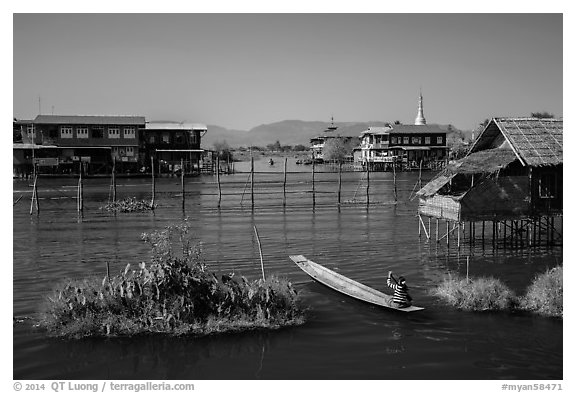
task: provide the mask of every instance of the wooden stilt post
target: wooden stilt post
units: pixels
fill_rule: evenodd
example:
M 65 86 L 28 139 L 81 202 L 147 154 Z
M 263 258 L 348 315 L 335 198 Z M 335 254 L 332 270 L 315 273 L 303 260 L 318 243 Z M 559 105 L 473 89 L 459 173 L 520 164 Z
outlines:
M 422 166 L 423 162 L 421 158 L 419 165 L 419 171 L 418 186 L 420 190 L 422 187 Z
M 254 208 L 254 159 L 255 158 L 251 157 L 251 178 L 250 176 L 251 182 L 251 206 L 253 210 Z
M 283 205 L 285 208 L 286 204 L 286 192 L 287 174 L 287 158 L 285 158 L 284 163 L 284 170 L 283 189 Z
M 439 220 L 440 219 L 436 218 L 436 241 L 438 244 L 439 240 Z
M 461 229 L 460 227 L 461 225 L 459 221 L 457 224 L 457 248 L 460 249 L 460 231 Z
M 421 236 L 421 224 L 422 220 L 420 214 L 418 214 L 418 235 L 420 239 Z
M 428 239 L 430 239 L 431 235 L 431 217 L 429 217 L 428 220 Z
M 446 243 L 448 247 L 449 245 L 449 222 L 450 221 L 446 220 Z
M 366 205 L 369 206 L 370 202 L 370 179 L 370 169 L 369 165 L 366 165 L 366 176 L 367 180 L 366 193 Z
M 216 172 L 218 191 L 218 205 L 217 203 L 218 208 L 220 208 L 221 202 L 222 193 L 221 192 L 220 171 L 220 158 L 218 154 L 217 159 L 216 168 Z
M 156 190 L 155 181 L 155 174 L 154 161 L 154 157 L 151 157 L 151 166 L 152 186 L 152 190 L 151 203 L 150 205 L 151 209 L 154 209 L 155 203 L 155 188 Z
M 341 203 L 341 195 L 342 177 L 342 164 L 340 161 L 338 164 L 338 176 L 339 174 L 338 181 L 338 205 L 342 204 Z
M 181 159 L 181 183 L 182 201 L 182 210 L 185 210 L 185 182 L 183 166 L 183 159 Z
M 312 202 L 314 208 L 315 206 L 316 201 L 315 194 L 315 160 L 313 156 L 312 161 Z

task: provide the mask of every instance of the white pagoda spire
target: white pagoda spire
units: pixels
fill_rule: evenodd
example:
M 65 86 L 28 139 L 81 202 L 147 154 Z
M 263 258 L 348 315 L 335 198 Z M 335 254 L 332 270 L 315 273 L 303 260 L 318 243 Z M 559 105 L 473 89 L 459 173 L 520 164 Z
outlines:
M 417 116 L 415 120 L 415 125 L 425 125 L 426 123 L 426 119 L 424 118 L 423 109 L 423 99 L 421 91 L 420 92 L 419 101 L 418 112 Z

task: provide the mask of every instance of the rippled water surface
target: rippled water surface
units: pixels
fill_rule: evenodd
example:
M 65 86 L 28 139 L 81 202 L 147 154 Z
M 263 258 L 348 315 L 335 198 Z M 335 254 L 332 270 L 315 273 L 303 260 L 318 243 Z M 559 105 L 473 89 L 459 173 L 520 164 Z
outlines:
M 418 180 L 418 173 L 398 173 L 398 203 L 394 203 L 392 173 L 371 173 L 370 206 L 365 206 L 366 188 L 360 172 L 342 174 L 341 207 L 337 206 L 338 173 L 316 173 L 316 206 L 312 207 L 311 173 L 288 173 L 285 208 L 280 164 L 255 176 L 255 207 L 252 211 L 248 173 L 223 176 L 221 208 L 217 208 L 217 188 L 213 177 L 186 178 L 185 209 L 183 213 L 179 178 L 158 179 L 156 199 L 160 207 L 153 213 L 113 214 L 98 210 L 109 199 L 109 179 L 87 179 L 85 185 L 85 212 L 80 219 L 76 213 L 75 179 L 39 179 L 40 215 L 29 216 L 31 188 L 27 182 L 14 181 L 14 200 L 23 197 L 13 210 L 14 231 L 13 315 L 35 317 L 43 300 L 57 281 L 68 277 L 105 276 L 107 259 L 113 271 L 148 258 L 148 247 L 139 239 L 141 234 L 190 217 L 210 268 L 223 273 L 232 271 L 254 279 L 260 276 L 259 252 L 252 228 L 256 224 L 261 239 L 267 274 L 284 275 L 297 284 L 303 302 L 308 308 L 306 325 L 275 331 L 223 335 L 200 338 L 151 336 L 124 338 L 66 340 L 51 338 L 30 323 L 14 324 L 14 379 L 369 379 L 562 379 L 562 321 L 521 314 L 459 312 L 444 305 L 426 292 L 449 274 L 466 273 L 466 256 L 470 257 L 470 276 L 495 275 L 518 293 L 523 293 L 535 274 L 562 263 L 562 248 L 502 249 L 493 250 L 490 242 L 463 243 L 461 248 L 418 237 L 417 204 L 408 200 Z M 409 315 L 378 308 L 344 297 L 312 281 L 287 258 L 299 253 L 342 274 L 384 291 L 388 270 L 406 276 L 416 303 L 427 310 Z M 150 179 L 118 179 L 117 195 L 150 198 Z M 425 173 L 423 182 L 432 176 Z

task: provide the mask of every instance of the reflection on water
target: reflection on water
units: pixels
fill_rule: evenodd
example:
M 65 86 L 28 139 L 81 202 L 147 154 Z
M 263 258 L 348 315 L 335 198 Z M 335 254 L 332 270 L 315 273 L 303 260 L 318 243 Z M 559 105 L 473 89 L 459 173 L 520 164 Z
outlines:
M 73 180 L 57 179 L 40 181 L 41 213 L 39 217 L 28 215 L 29 188 L 26 183 L 14 182 L 15 195 L 26 196 L 14 208 L 14 316 L 34 316 L 55 282 L 64 278 L 105 274 L 107 259 L 113 271 L 121 271 L 127 263 L 148 259 L 149 248 L 140 240 L 140 233 L 162 228 L 187 216 L 196 228 L 196 235 L 202 243 L 207 264 L 219 274 L 233 271 L 251 278 L 260 277 L 260 261 L 252 225 L 257 225 L 262 244 L 266 273 L 285 276 L 297 283 L 308 318 L 305 326 L 275 331 L 205 337 L 144 336 L 132 338 L 65 340 L 50 338 L 27 323 L 14 325 L 14 379 L 151 379 L 496 379 L 562 379 L 562 321 L 523 315 L 457 312 L 441 304 L 426 291 L 449 274 L 466 273 L 466 256 L 470 257 L 470 276 L 494 275 L 501 278 L 518 293 L 524 291 L 535 274 L 562 262 L 561 249 L 494 250 L 487 246 L 464 244 L 460 250 L 419 237 L 414 202 L 406 203 L 418 174 L 399 174 L 399 203 L 394 205 L 389 174 L 374 174 L 371 199 L 386 202 L 368 206 L 357 204 L 334 205 L 334 174 L 321 174 L 316 207 L 311 205 L 309 174 L 290 174 L 292 192 L 284 209 L 277 175 L 268 175 L 270 183 L 257 184 L 256 210 L 249 209 L 249 197 L 240 205 L 246 174 L 224 176 L 222 209 L 217 209 L 213 177 L 187 179 L 186 212 L 181 210 L 179 178 L 165 178 L 157 182 L 159 208 L 153 213 L 114 215 L 97 209 L 109 198 L 107 180 L 88 179 L 85 188 L 85 212 L 80 221 L 75 211 Z M 349 299 L 311 281 L 288 260 L 288 255 L 303 254 L 319 263 L 380 290 L 386 290 L 385 278 L 389 269 L 407 277 L 415 301 L 427 310 L 403 316 Z M 119 195 L 149 198 L 149 183 L 144 179 L 120 179 L 118 187 Z M 344 177 L 343 199 L 352 199 L 358 187 L 360 174 L 352 173 Z

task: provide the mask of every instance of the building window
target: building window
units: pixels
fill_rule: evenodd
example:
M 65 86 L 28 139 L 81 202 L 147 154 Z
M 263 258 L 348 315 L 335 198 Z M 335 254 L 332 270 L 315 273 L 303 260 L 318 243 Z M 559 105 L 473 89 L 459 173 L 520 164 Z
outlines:
M 165 143 L 169 143 L 170 141 L 170 137 L 169 133 L 163 133 L 162 138 L 162 142 Z
M 36 138 L 36 132 L 35 127 L 32 123 L 31 125 L 27 125 L 27 136 L 33 140 Z
M 425 137 L 425 143 L 426 145 L 430 145 L 431 143 L 431 138 L 429 137 Z
M 77 138 L 82 139 L 87 139 L 88 137 L 88 128 L 86 127 L 78 127 L 76 130 L 76 132 Z
M 438 136 L 437 139 L 437 144 L 438 144 L 442 145 L 443 143 L 443 138 L 442 136 Z
M 93 126 L 91 131 L 92 135 L 92 139 L 93 138 L 99 139 L 104 138 L 104 127 L 100 126 Z
M 149 135 L 148 139 L 149 143 L 154 144 L 156 143 L 156 136 L 154 135 Z
M 199 133 L 195 131 L 194 131 L 190 133 L 190 142 L 192 146 L 196 145 L 199 138 L 198 137 Z
M 135 139 L 135 127 L 126 127 L 122 130 L 124 131 L 123 137 L 126 139 Z
M 420 145 L 421 143 L 421 137 L 412 137 L 412 143 L 416 145 Z
M 109 128 L 108 129 L 108 138 L 113 139 L 119 139 L 120 137 L 120 135 L 119 128 L 115 127 L 111 127 Z
M 393 144 L 397 144 L 397 137 L 393 136 L 391 138 L 391 143 Z
M 403 144 L 408 145 L 409 143 L 409 139 L 411 138 L 407 137 L 403 137 Z
M 132 146 L 128 146 L 125 148 L 125 152 L 126 156 L 133 157 L 134 155 L 134 148 Z
M 73 138 L 73 134 L 72 127 L 66 126 L 62 126 L 60 129 L 60 134 L 61 138 L 66 139 Z
M 176 134 L 175 139 L 175 143 L 178 144 L 182 144 L 184 143 L 184 139 L 182 134 L 181 133 L 177 133 L 179 134 Z

